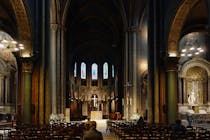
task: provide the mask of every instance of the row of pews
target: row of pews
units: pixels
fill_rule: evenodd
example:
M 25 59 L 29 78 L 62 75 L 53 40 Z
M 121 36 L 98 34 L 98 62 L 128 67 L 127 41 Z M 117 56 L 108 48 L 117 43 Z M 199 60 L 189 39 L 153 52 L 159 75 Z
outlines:
M 200 127 L 195 127 L 189 126 L 187 127 L 185 132 L 174 132 L 172 128 L 172 125 L 164 124 L 150 124 L 146 123 L 142 124 L 138 124 L 134 121 L 129 122 L 123 121 L 111 121 L 111 120 L 107 122 L 107 126 L 109 131 L 114 133 L 122 140 L 168 140 L 197 140 L 195 139 L 202 140 L 209 140 L 210 138 L 210 131 L 207 130 L 207 129 Z
M 75 123 L 75 122 L 73 123 L 64 123 L 48 125 L 26 125 L 16 126 L 14 130 L 9 131 L 8 135 L 8 139 L 11 140 L 26 140 L 31 139 L 36 140 L 34 139 L 47 140 L 78 140 L 82 139 L 83 133 L 85 129 L 85 127 L 84 123 L 80 122 Z

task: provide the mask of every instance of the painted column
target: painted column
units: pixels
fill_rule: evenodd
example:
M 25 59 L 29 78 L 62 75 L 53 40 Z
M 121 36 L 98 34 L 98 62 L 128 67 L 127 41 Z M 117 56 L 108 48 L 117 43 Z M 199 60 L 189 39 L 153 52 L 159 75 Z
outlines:
M 30 124 L 31 122 L 31 102 L 32 86 L 32 60 L 31 62 L 30 58 L 27 58 L 22 61 L 22 85 L 23 101 L 23 119 L 22 117 L 23 121 L 22 122 L 26 124 Z
M 1 75 L 0 73 L 0 105 L 4 105 L 4 75 Z
M 177 117 L 177 72 L 176 70 L 177 58 L 168 58 L 167 71 L 167 80 L 166 84 L 167 88 L 167 115 L 168 123 L 174 123 Z
M 50 82 L 49 89 L 50 93 L 51 97 L 50 96 L 51 102 L 50 104 L 51 108 L 51 113 L 57 114 L 57 109 L 56 94 L 57 96 L 56 92 L 57 90 L 56 86 L 57 88 L 56 75 L 57 71 L 56 67 L 57 65 L 55 64 L 57 64 L 56 60 L 57 56 L 56 57 L 57 46 L 56 48 L 57 43 L 56 39 L 58 26 L 57 24 L 50 24 L 50 39 L 49 56 L 49 84 Z
M 183 86 L 182 87 L 183 83 L 183 78 L 179 77 L 179 83 L 178 81 L 179 87 L 179 94 L 178 98 L 179 96 L 178 103 L 181 104 L 182 104 L 182 99 L 183 95 L 182 97 L 183 92 L 182 94 L 183 88 L 182 90 Z
M 5 103 L 6 105 L 11 103 L 10 94 L 10 77 L 8 74 L 5 79 Z
M 210 106 L 210 75 L 208 78 L 208 87 L 207 91 L 208 95 L 208 101 L 207 101 Z
M 162 41 L 163 39 L 161 35 L 161 27 L 162 29 L 161 18 L 163 18 L 157 14 L 162 12 L 160 11 L 159 10 L 161 5 L 161 1 L 149 0 L 149 9 L 148 14 L 149 12 L 148 25 L 148 73 L 148 107 L 149 105 L 148 114 L 148 121 L 151 122 L 159 123 L 161 114 L 160 109 L 160 104 L 161 106 L 160 99 L 161 99 L 159 86 L 160 88 L 161 84 L 160 81 L 164 82 L 164 80 L 160 80 L 161 70 L 162 69 L 158 67 L 162 64 L 164 68 L 164 64 L 159 60 L 163 59 L 160 57 L 165 57 L 160 53 L 161 51 Z M 165 106 L 163 106 L 164 110 Z M 164 103 L 164 102 L 165 101 L 161 102 Z

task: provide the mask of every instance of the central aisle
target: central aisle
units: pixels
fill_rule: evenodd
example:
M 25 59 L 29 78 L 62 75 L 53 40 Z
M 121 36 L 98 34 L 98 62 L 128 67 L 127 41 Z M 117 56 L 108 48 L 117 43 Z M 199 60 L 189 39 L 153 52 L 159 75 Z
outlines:
M 107 130 L 107 121 L 109 120 L 105 119 L 101 119 L 103 120 L 94 120 L 92 121 L 96 121 L 97 125 L 97 128 L 96 129 L 101 132 L 102 132 L 103 136 L 103 140 L 119 140 L 119 138 L 113 133 L 109 133 L 111 132 Z

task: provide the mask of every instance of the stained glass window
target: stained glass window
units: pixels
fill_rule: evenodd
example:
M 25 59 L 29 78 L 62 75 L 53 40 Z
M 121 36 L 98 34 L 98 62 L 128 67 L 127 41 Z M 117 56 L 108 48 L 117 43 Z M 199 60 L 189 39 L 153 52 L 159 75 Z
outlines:
M 86 79 L 86 65 L 83 61 L 81 64 L 81 79 Z
M 112 65 L 112 78 L 114 78 L 114 73 L 115 75 L 114 70 L 114 65 Z
M 97 80 L 98 78 L 98 66 L 95 62 L 93 65 L 92 63 L 92 80 Z
M 74 67 L 74 77 L 77 77 L 77 62 L 75 62 Z
M 103 65 L 103 79 L 108 79 L 108 63 L 106 61 Z

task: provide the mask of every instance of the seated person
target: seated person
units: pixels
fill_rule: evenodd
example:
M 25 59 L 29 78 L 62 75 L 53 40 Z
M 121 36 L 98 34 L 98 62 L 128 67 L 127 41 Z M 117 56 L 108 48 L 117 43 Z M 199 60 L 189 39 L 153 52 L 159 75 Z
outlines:
M 83 140 L 103 140 L 103 137 L 101 132 L 97 130 L 96 129 L 96 122 L 95 121 L 91 121 L 90 125 L 90 129 L 85 132 L 83 138 Z
M 138 121 L 137 120 L 137 125 L 144 125 L 145 123 L 143 117 L 140 117 Z
M 88 119 L 87 117 L 87 121 L 85 123 L 85 129 L 88 130 L 90 129 L 91 122 L 89 117 Z
M 178 121 L 177 119 L 172 129 L 176 134 L 176 132 L 181 133 L 185 133 L 186 129 L 184 125 L 181 124 L 181 120 L 178 119 Z

